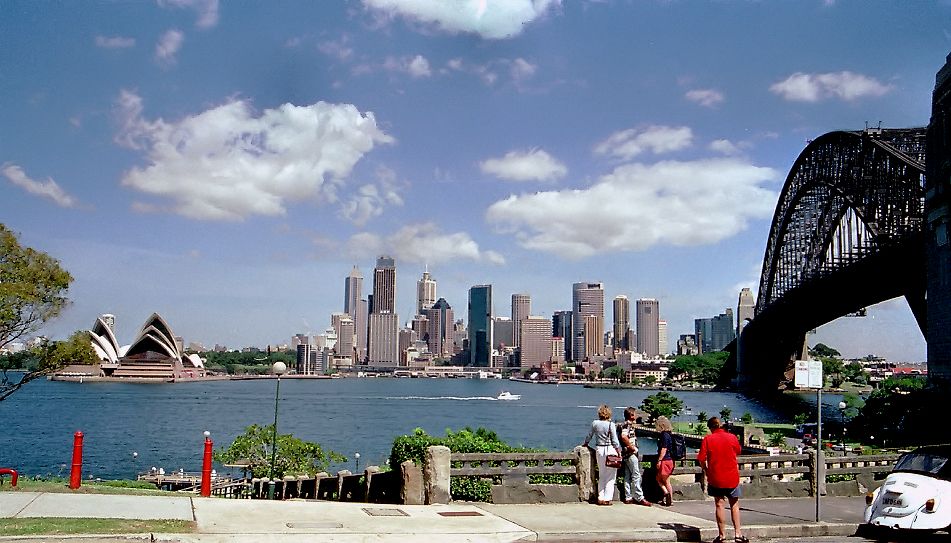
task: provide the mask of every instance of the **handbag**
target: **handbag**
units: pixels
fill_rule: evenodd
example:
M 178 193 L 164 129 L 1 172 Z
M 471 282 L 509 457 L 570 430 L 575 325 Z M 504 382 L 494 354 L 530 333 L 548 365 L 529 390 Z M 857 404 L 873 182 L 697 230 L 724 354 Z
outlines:
M 622 464 L 622 457 L 618 455 L 612 454 L 607 455 L 605 463 L 606 467 L 616 468 L 620 468 Z

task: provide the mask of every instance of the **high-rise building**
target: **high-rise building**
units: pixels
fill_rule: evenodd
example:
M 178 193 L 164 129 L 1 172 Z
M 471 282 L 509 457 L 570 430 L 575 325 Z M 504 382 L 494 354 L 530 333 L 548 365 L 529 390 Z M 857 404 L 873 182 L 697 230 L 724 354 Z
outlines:
M 368 301 L 362 298 L 357 304 L 356 315 L 352 318 L 354 319 L 355 339 L 355 354 L 356 358 L 353 363 L 361 363 L 366 360 L 368 341 Z
M 753 319 L 755 311 L 755 299 L 750 288 L 742 288 L 738 296 L 737 313 L 736 312 L 737 321 L 736 334 L 738 338 L 747 322 Z
M 377 261 L 374 271 L 373 298 L 371 310 L 372 314 L 387 312 L 396 315 L 395 303 L 396 297 L 396 275 L 395 260 L 388 256 L 380 256 Z
M 111 330 L 114 335 L 115 333 L 115 315 L 111 314 L 103 314 L 99 317 L 107 327 Z
M 949 54 L 946 63 L 937 73 L 932 99 L 932 114 L 927 133 L 927 147 L 925 185 L 925 198 L 927 273 L 926 326 L 928 379 L 930 384 L 946 390 L 951 389 L 951 330 L 951 229 L 951 146 L 951 54 Z
M 712 318 L 712 326 L 711 351 L 722 351 L 735 337 L 735 330 L 733 318 L 733 310 L 727 307 L 724 312 Z
M 663 320 L 658 320 L 658 339 L 659 355 L 666 355 L 670 354 L 668 338 L 668 332 L 667 321 Z
M 372 313 L 369 317 L 369 365 L 380 367 L 396 367 L 399 363 L 399 327 L 398 316 L 393 312 Z
M 513 346 L 520 347 L 520 321 L 530 315 L 531 311 L 531 299 L 529 294 L 513 294 L 511 306 L 511 319 L 514 325 L 513 336 L 514 341 Z
M 713 318 L 699 318 L 695 320 L 695 335 L 696 345 L 700 353 L 712 352 L 712 342 L 713 330 L 712 326 Z
M 521 369 L 541 368 L 543 364 L 550 361 L 552 357 L 552 338 L 551 334 L 552 324 L 550 320 L 540 316 L 533 316 L 527 315 L 522 320 L 522 325 L 519 329 L 521 336 L 519 341 L 520 347 L 520 365 Z
M 417 299 L 416 314 L 421 315 L 435 303 L 436 299 L 436 281 L 433 280 L 427 268 L 423 273 L 421 278 L 417 282 Z
M 468 339 L 471 365 L 479 367 L 491 367 L 493 339 L 492 335 L 493 329 L 492 285 L 477 285 L 469 288 L 468 311 Z
M 513 320 L 507 317 L 495 317 L 493 320 L 493 348 L 501 350 L 507 347 L 513 347 L 519 340 L 514 336 L 515 328 Z
M 599 357 L 605 354 L 605 336 L 603 328 L 604 322 L 603 316 L 599 317 L 595 315 L 585 315 L 583 322 L 584 332 L 583 336 L 584 342 L 584 350 L 586 357 Z
M 584 329 L 585 317 L 592 316 L 600 319 L 600 326 L 594 326 L 598 331 L 597 343 L 603 343 L 601 338 L 604 328 L 603 324 L 604 316 L 604 292 L 602 283 L 595 283 L 582 282 L 573 284 L 572 297 L 572 356 L 574 361 L 580 361 L 593 354 L 603 354 L 603 350 L 599 353 L 588 352 L 586 347 L 589 343 L 585 336 L 588 331 Z
M 652 358 L 658 356 L 660 352 L 659 345 L 659 304 L 658 300 L 650 298 L 643 298 L 636 301 L 637 352 L 641 353 L 648 357 Z
M 572 325 L 573 319 L 571 311 L 556 311 L 552 317 L 552 326 L 553 324 L 552 336 L 556 338 L 562 338 L 562 343 L 564 347 L 564 351 L 561 355 L 563 360 L 573 360 L 571 348 L 573 335 L 572 330 Z
M 354 322 L 350 315 L 346 313 L 334 313 L 331 318 L 332 326 L 337 338 L 337 342 L 334 350 L 337 355 L 354 358 L 355 337 Z
M 453 312 L 447 301 L 443 298 L 439 298 L 430 309 L 426 310 L 428 329 L 426 337 L 428 347 L 430 352 L 437 358 L 450 358 L 453 354 L 453 340 L 452 336 L 453 328 Z
M 614 345 L 614 351 L 630 351 L 630 346 L 627 341 L 630 328 L 630 306 L 628 296 L 620 295 L 613 299 L 613 313 L 614 323 L 613 327 Z
M 358 268 L 354 266 L 349 275 L 345 280 L 344 304 L 343 311 L 351 316 L 351 318 L 356 318 L 358 304 L 362 297 L 362 287 L 363 277 Z

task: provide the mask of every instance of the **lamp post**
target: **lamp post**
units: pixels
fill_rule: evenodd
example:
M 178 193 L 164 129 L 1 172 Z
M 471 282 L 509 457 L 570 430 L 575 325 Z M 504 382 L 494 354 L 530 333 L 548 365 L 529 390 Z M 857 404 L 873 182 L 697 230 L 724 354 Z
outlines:
M 361 456 L 359 452 L 355 452 L 354 454 L 355 462 L 355 473 L 359 473 L 360 459 Z
M 273 499 L 276 483 L 274 479 L 275 475 L 276 450 L 276 446 L 278 427 L 278 416 L 279 394 L 281 377 L 287 370 L 286 363 L 278 361 L 273 364 L 271 372 L 277 376 L 277 382 L 276 387 L 273 432 L 270 477 L 268 499 Z
M 838 407 L 840 411 L 842 428 L 840 436 L 840 441 L 843 447 L 843 453 L 844 451 L 845 444 L 844 440 L 846 431 L 845 428 L 845 417 L 844 413 L 848 405 L 843 401 L 839 401 Z

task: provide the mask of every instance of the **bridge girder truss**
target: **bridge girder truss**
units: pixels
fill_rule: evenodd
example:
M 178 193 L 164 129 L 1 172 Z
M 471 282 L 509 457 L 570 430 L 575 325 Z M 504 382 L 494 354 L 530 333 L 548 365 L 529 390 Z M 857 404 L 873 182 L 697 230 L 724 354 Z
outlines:
M 782 300 L 784 295 L 828 274 L 832 274 L 885 249 L 920 242 L 924 227 L 925 128 L 830 132 L 814 140 L 803 150 L 788 175 L 775 211 L 763 263 L 755 314 L 759 315 Z

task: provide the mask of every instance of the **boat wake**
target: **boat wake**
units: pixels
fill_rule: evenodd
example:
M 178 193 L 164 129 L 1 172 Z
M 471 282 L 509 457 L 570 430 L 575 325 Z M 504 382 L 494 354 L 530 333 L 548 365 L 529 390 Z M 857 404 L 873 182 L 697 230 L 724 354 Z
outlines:
M 385 397 L 386 400 L 443 400 L 466 401 L 478 400 L 487 401 L 498 401 L 498 398 L 485 396 L 469 396 L 465 397 L 451 396 L 399 396 L 397 397 Z

